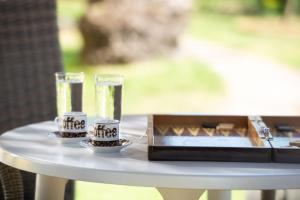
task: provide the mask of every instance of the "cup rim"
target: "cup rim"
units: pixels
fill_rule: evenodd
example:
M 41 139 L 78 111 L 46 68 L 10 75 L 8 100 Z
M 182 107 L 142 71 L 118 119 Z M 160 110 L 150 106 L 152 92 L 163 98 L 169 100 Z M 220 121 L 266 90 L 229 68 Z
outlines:
M 87 116 L 87 114 L 83 112 L 79 111 L 74 111 L 70 112 L 67 112 L 62 115 L 64 116 Z
M 111 119 L 98 119 L 96 120 L 95 120 L 93 124 L 95 125 L 98 124 L 118 124 L 121 122 L 119 120 Z

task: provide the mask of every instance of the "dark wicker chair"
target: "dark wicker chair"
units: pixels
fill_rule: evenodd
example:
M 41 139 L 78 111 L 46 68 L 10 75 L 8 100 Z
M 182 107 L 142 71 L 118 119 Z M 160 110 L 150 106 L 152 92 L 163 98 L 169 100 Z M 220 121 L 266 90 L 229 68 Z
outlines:
M 56 104 L 54 72 L 58 71 L 62 71 L 62 63 L 57 34 L 56 13 L 56 4 L 55 0 L 2 0 L 0 3 L 0 99 L 0 134 L 10 129 L 30 123 L 46 120 L 53 120 L 56 114 Z M 0 178 L 1 182 L 0 193 L 0 199 L 34 199 L 35 178 L 35 174 L 20 171 L 0 163 Z M 73 199 L 74 183 L 68 184 L 66 193 L 67 199 Z

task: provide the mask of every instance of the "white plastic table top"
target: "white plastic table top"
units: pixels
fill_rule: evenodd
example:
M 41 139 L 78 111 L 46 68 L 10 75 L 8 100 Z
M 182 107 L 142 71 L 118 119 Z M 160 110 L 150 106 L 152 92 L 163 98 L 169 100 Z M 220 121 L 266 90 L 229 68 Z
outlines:
M 95 154 L 77 144 L 73 144 L 67 146 L 59 144 L 48 138 L 48 132 L 56 130 L 55 124 L 50 121 L 28 125 L 9 131 L 0 136 L 0 158 L 1 162 L 16 168 L 44 175 L 92 182 L 155 187 L 207 189 L 300 189 L 300 164 L 260 163 L 214 162 L 186 162 L 148 161 L 147 154 L 147 142 L 145 137 L 141 140 L 136 140 L 132 145 L 125 149 L 121 153 L 105 154 Z M 122 123 L 122 133 L 141 135 L 145 134 L 147 124 L 147 120 L 146 116 L 124 116 Z

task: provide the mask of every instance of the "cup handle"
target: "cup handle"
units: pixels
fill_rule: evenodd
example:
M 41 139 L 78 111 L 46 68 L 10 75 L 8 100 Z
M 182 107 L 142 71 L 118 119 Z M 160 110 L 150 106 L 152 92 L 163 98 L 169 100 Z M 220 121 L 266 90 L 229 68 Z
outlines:
M 61 118 L 60 117 L 56 117 L 54 120 L 54 122 L 58 124 L 59 123 Z
M 60 125 L 61 117 L 56 117 L 54 120 L 54 121 L 57 125 L 58 126 L 58 130 L 61 131 L 62 127 L 61 123 Z
M 87 133 L 93 132 L 94 127 L 91 123 L 90 125 L 88 125 L 87 131 L 89 132 Z

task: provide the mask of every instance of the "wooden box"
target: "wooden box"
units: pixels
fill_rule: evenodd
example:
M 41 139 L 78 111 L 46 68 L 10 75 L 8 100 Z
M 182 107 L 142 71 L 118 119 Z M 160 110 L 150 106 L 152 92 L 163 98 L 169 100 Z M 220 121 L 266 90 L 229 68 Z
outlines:
M 242 116 L 221 116 L 199 115 L 150 115 L 148 119 L 148 160 L 190 161 L 225 161 L 248 162 L 300 162 L 300 154 L 299 147 L 289 146 L 290 137 L 295 138 L 299 136 L 297 131 L 298 123 L 300 129 L 300 117 L 296 117 Z M 280 135 L 274 127 L 279 124 L 282 124 L 296 127 L 293 136 L 290 132 L 288 137 Z M 223 129 L 230 124 L 233 127 Z

